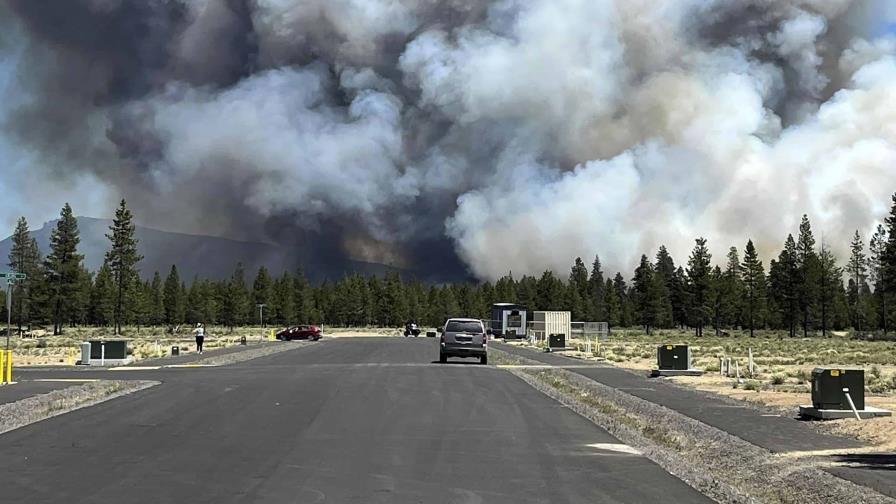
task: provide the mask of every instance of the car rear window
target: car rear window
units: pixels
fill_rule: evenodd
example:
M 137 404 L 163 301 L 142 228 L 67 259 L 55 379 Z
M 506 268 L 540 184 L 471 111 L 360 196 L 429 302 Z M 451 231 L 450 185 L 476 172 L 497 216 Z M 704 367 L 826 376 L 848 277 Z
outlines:
M 484 332 L 481 322 L 475 321 L 449 321 L 446 330 L 448 332 L 457 332 L 480 333 Z

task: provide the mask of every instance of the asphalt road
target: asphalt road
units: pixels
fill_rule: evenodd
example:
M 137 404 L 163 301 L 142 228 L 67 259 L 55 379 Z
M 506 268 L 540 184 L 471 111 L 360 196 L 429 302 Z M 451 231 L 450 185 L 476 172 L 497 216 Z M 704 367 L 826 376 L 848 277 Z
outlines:
M 3 502 L 165 503 L 169 502 L 374 503 L 451 503 L 710 502 L 704 497 L 642 456 L 616 450 L 612 436 L 504 371 L 475 363 L 443 365 L 431 362 L 437 357 L 437 342 L 429 339 L 335 339 L 227 367 L 130 372 L 114 375 L 163 380 L 163 385 L 0 435 L 0 486 Z

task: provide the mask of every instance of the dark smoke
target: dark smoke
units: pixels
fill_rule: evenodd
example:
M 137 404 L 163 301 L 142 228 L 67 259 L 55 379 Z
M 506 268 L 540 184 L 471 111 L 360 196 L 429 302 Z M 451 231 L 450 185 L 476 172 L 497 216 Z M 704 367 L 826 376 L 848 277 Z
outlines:
M 681 258 L 695 235 L 706 233 L 721 250 L 750 234 L 764 251 L 775 246 L 804 211 L 832 230 L 871 228 L 881 212 L 873 203 L 885 193 L 880 182 L 895 155 L 886 125 L 895 107 L 879 107 L 893 92 L 893 39 L 872 34 L 871 22 L 887 2 L 874 0 L 685 0 L 658 3 L 639 0 L 7 0 L 0 13 L 0 49 L 17 55 L 18 92 L 28 98 L 0 111 L 6 136 L 37 155 L 34 168 L 61 185 L 88 173 L 131 202 L 144 224 L 274 242 L 296 248 L 310 267 L 339 268 L 356 259 L 387 263 L 443 277 L 564 269 L 572 257 L 601 251 L 610 267 L 628 267 L 630 259 L 665 242 Z M 875 121 L 854 112 L 875 107 Z

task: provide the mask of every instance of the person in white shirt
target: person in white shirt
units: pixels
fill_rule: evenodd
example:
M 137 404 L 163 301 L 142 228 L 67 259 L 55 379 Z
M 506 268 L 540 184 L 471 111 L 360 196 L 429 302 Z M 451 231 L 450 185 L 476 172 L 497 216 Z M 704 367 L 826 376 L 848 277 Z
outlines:
M 203 354 L 203 345 L 205 333 L 204 326 L 202 323 L 197 323 L 197 325 L 193 332 L 196 336 L 195 335 L 196 341 L 196 345 L 198 354 Z

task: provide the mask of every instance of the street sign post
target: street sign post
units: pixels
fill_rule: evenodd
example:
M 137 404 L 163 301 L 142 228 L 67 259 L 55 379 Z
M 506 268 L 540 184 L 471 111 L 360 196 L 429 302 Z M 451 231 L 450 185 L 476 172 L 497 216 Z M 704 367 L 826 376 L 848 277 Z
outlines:
M 12 288 L 12 286 L 19 281 L 24 281 L 27 277 L 26 273 L 10 272 L 0 272 L 0 279 L 5 279 L 7 285 L 6 294 L 7 325 L 5 351 L 9 351 L 9 340 L 11 329 Z

